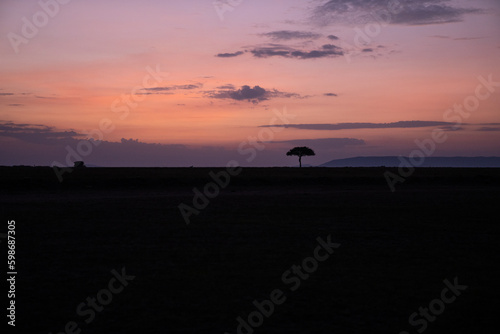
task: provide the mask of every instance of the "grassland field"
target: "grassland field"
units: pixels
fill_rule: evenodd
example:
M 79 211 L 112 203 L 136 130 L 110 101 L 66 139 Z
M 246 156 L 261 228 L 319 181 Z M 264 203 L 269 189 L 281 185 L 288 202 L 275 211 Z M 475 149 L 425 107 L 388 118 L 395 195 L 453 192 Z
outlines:
M 223 173 L 225 168 L 80 168 L 64 175 L 63 182 L 59 182 L 53 170 L 47 167 L 0 167 L 0 216 L 4 221 L 3 234 L 10 219 L 16 222 L 16 333 L 61 333 L 72 320 L 82 333 L 238 333 L 238 316 L 248 322 L 248 316 L 257 309 L 253 302 L 270 300 L 271 291 L 280 290 L 285 298 L 259 326 L 239 330 L 243 333 L 412 333 L 485 333 L 497 327 L 499 291 L 498 285 L 500 256 L 499 237 L 500 168 L 419 168 L 391 193 L 384 177 L 386 169 L 396 173 L 398 168 L 244 168 L 201 209 L 186 222 L 179 209 L 180 203 L 193 207 L 194 187 L 201 192 L 212 179 L 210 173 Z M 90 310 L 83 316 L 76 311 L 78 306 L 108 287 L 114 271 L 121 272 L 122 268 L 134 278 L 90 319 Z M 304 279 L 299 277 L 300 286 L 283 279 L 284 273 L 313 255 L 319 239 L 328 240 L 341 245 Z M 446 280 L 453 282 L 455 278 L 467 288 L 434 317 L 415 316 L 416 326 L 408 322 L 412 314 L 440 299 Z M 6 254 L 4 238 L 1 253 Z

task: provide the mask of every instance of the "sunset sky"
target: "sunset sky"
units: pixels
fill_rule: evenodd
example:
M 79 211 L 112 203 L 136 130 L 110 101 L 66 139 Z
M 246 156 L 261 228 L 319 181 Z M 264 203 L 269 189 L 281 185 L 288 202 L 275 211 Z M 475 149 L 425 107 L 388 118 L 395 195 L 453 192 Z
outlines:
M 295 166 L 299 161 L 284 154 L 293 146 L 310 146 L 318 154 L 302 162 L 314 165 L 334 159 L 358 156 L 408 155 L 419 146 L 415 142 L 432 140 L 432 133 L 438 128 L 446 139 L 436 144 L 435 156 L 500 156 L 500 2 L 496 0 L 223 0 L 145 1 L 111 0 L 1 0 L 0 8 L 0 165 L 68 165 L 79 158 L 88 164 L 102 166 L 223 166 L 233 159 L 243 166 Z

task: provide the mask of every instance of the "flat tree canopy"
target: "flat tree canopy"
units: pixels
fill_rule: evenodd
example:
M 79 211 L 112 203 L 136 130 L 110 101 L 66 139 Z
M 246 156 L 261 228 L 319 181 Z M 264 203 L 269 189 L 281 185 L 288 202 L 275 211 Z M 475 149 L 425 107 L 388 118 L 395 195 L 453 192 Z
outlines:
M 299 158 L 299 165 L 301 168 L 301 158 L 304 156 L 313 156 L 316 154 L 315 153 L 311 148 L 307 147 L 303 146 L 305 147 L 295 147 L 287 152 L 286 155 L 289 156 L 298 156 Z

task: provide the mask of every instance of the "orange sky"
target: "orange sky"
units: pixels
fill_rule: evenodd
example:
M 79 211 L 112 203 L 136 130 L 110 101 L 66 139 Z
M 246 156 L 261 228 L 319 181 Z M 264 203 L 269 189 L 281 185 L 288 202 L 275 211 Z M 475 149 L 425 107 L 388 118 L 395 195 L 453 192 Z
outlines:
M 382 0 L 378 7 L 352 6 L 352 1 L 241 1 L 228 5 L 221 1 L 73 1 L 62 5 L 57 0 L 31 1 L 5 0 L 0 5 L 0 76 L 0 164 L 49 164 L 66 159 L 65 147 L 85 138 L 85 133 L 98 129 L 101 120 L 109 120 L 114 128 L 101 138 L 119 144 L 122 138 L 135 139 L 146 144 L 180 144 L 192 149 L 183 160 L 171 159 L 158 165 L 187 165 L 199 146 L 208 146 L 219 153 L 202 156 L 207 165 L 224 165 L 232 155 L 245 165 L 245 160 L 237 150 L 238 145 L 259 134 L 275 115 L 273 111 L 286 109 L 294 116 L 292 124 L 389 123 L 405 121 L 429 121 L 426 127 L 349 128 L 342 130 L 321 130 L 288 128 L 273 132 L 273 139 L 250 165 L 294 165 L 282 151 L 303 139 L 319 153 L 310 163 L 321 163 L 332 159 L 363 155 L 407 155 L 415 148 L 414 139 L 427 138 L 444 118 L 445 111 L 475 95 L 480 76 L 500 83 L 500 6 L 497 1 L 436 1 L 439 11 L 427 10 L 427 2 L 401 0 L 400 12 L 391 12 Z M 448 141 L 439 145 L 436 155 L 499 155 L 500 124 L 500 84 L 462 121 L 466 124 L 456 131 L 447 131 Z M 88 154 L 85 160 L 104 166 L 99 154 Z M 378 22 L 373 13 L 389 13 L 388 22 Z M 315 144 L 311 139 L 332 138 L 333 145 Z M 345 144 L 346 137 L 363 141 L 358 145 Z M 25 26 L 39 22 L 36 33 Z M 341 5 L 351 4 L 351 11 L 342 12 Z M 53 135 L 74 130 L 74 135 Z M 150 70 L 161 69 L 155 79 Z M 45 126 L 44 131 L 36 130 L 36 124 Z M 111 165 L 128 164 L 124 162 L 106 162 Z M 156 164 L 153 156 L 148 164 Z

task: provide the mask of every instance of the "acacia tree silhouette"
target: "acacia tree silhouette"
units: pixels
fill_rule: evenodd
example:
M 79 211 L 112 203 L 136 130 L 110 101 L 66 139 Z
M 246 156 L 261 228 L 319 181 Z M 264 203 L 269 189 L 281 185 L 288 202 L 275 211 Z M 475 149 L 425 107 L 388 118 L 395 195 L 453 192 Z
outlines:
M 294 147 L 294 148 L 290 150 L 285 154 L 288 156 L 298 156 L 299 158 L 299 166 L 302 167 L 301 162 L 302 157 L 305 156 L 313 156 L 316 154 L 315 153 L 311 148 L 307 147 Z

